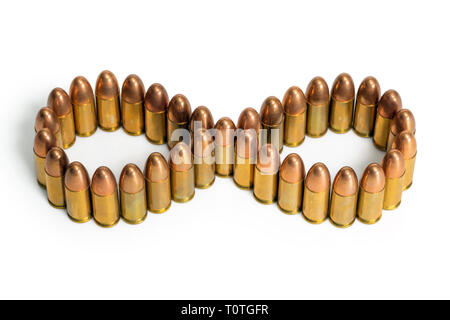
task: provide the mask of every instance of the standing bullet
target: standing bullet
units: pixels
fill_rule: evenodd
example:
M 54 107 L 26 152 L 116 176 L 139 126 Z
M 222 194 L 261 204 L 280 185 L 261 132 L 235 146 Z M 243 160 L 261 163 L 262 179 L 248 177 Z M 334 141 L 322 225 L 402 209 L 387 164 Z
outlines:
M 48 151 L 52 148 L 57 146 L 57 142 L 55 137 L 47 127 L 38 131 L 35 137 L 34 141 L 33 152 L 34 150 L 35 165 L 37 180 L 40 185 L 44 187 L 46 186 L 45 167 L 45 161 Z
M 260 202 L 264 204 L 270 204 L 275 202 L 277 194 L 278 174 L 280 163 L 280 158 L 277 146 L 270 144 L 265 144 L 260 149 L 257 156 L 257 163 L 255 167 L 254 180 L 254 188 L 253 193 L 255 198 Z
M 138 224 L 144 221 L 147 216 L 147 205 L 145 183 L 144 176 L 139 168 L 134 164 L 127 164 L 122 170 L 119 181 L 120 197 L 121 213 L 122 219 L 129 224 Z
M 260 137 L 261 123 L 260 117 L 258 113 L 254 108 L 248 107 L 242 111 L 238 119 L 237 126 L 237 128 L 251 133 L 257 141 L 257 145 L 260 146 L 261 141 Z
M 388 139 L 387 150 L 390 150 L 393 143 L 395 139 L 401 132 L 406 131 L 410 132 L 415 135 L 416 129 L 415 119 L 413 114 L 410 110 L 406 109 L 402 109 L 396 113 L 391 123 L 391 125 Z
M 405 163 L 403 155 L 400 151 L 395 149 L 391 149 L 391 150 L 387 152 L 382 161 L 382 165 L 386 178 L 384 198 L 383 209 L 387 210 L 391 210 L 396 208 L 400 205 L 402 196 L 404 176 L 405 176 Z
M 398 134 L 392 145 L 392 149 L 397 149 L 402 153 L 405 160 L 405 175 L 403 185 L 403 190 L 407 190 L 412 185 L 417 151 L 417 145 L 415 137 L 413 133 L 408 131 L 403 131 L 399 134 Z
M 70 219 L 75 222 L 82 223 L 89 221 L 92 215 L 92 211 L 90 193 L 89 186 L 90 188 L 90 180 L 86 168 L 79 162 L 71 162 L 66 169 L 64 181 L 65 195 L 67 212 Z
M 69 96 L 63 89 L 59 88 L 54 88 L 49 95 L 47 105 L 56 113 L 60 125 L 63 147 L 68 148 L 74 144 L 76 139 L 75 132 L 74 118 L 73 113 L 72 104 Z
M 148 158 L 146 163 L 144 175 L 146 180 L 147 200 L 147 206 L 148 210 L 154 213 L 162 213 L 168 210 L 171 204 L 171 198 L 170 175 L 169 167 L 164 157 L 159 152 L 153 152 Z
M 290 153 L 284 160 L 280 168 L 279 172 L 278 195 L 278 207 L 284 212 L 288 214 L 295 214 L 299 212 L 302 204 L 304 183 L 304 179 L 306 174 L 304 164 L 300 156 L 295 153 Z
M 270 144 L 274 146 L 281 152 L 283 148 L 284 124 L 284 109 L 281 103 L 278 98 L 272 96 L 265 99 L 261 107 L 260 114 L 261 123 L 264 130 L 262 131 L 260 144 Z
M 308 136 L 313 137 L 319 137 L 323 136 L 326 132 L 328 128 L 329 114 L 329 104 L 330 100 L 329 89 L 326 82 L 322 77 L 316 77 L 312 79 L 307 88 L 306 94 L 307 106 L 307 121 L 306 132 Z
M 194 158 L 195 183 L 195 187 L 202 189 L 205 189 L 209 187 L 214 183 L 215 179 L 215 161 L 214 144 L 213 137 L 207 129 L 200 128 L 196 130 L 193 134 L 193 138 L 194 140 L 192 146 Z
M 374 133 L 373 140 L 376 147 L 384 151 L 387 150 L 387 144 L 389 132 L 390 131 L 391 121 L 396 113 L 402 108 L 402 101 L 400 95 L 394 90 L 387 90 L 383 95 L 379 101 L 375 120 Z
M 51 109 L 47 107 L 42 107 L 39 111 L 36 117 L 35 124 L 35 131 L 36 133 L 42 129 L 48 128 L 55 137 L 57 142 L 57 146 L 63 148 L 60 126 L 56 113 Z
M 233 169 L 234 174 L 233 179 L 235 183 L 239 188 L 244 189 L 250 189 L 253 187 L 254 177 L 254 169 L 257 158 L 257 153 L 258 145 L 257 137 L 254 130 L 242 130 L 238 129 L 238 131 L 235 149 L 235 157 Z
M 101 72 L 97 79 L 95 91 L 97 106 L 98 120 L 98 124 L 103 131 L 116 131 L 120 126 L 120 108 L 119 89 L 118 82 L 115 76 L 112 72 L 106 70 Z
M 191 114 L 191 108 L 190 104 L 188 100 L 185 96 L 181 94 L 177 94 L 170 100 L 168 108 L 167 125 L 167 137 L 169 149 L 173 148 L 176 144 L 182 140 L 181 137 L 183 137 L 183 142 L 188 143 L 189 136 L 188 132 L 180 132 L 176 129 L 183 129 L 187 131 Z M 174 133 L 175 129 L 177 132 Z
M 169 165 L 171 174 L 171 189 L 172 199 L 176 202 L 184 203 L 190 200 L 194 197 L 195 191 L 194 169 L 191 150 L 187 144 L 183 142 L 178 142 L 170 151 Z
M 364 79 L 360 85 L 358 91 L 356 101 L 355 113 L 353 127 L 355 132 L 359 135 L 363 137 L 368 137 L 372 135 L 374 126 L 376 109 L 377 109 L 379 98 L 380 100 L 380 87 L 378 81 L 373 77 L 369 76 Z
M 166 124 L 167 120 L 167 110 L 169 102 L 167 93 L 165 89 L 161 84 L 155 83 L 150 86 L 147 91 L 144 99 L 145 115 L 145 126 L 146 136 L 151 143 L 158 144 L 162 144 L 166 142 L 167 138 L 167 128 Z
M 111 227 L 115 225 L 119 222 L 120 218 L 119 200 L 117 190 L 117 183 L 114 175 L 109 168 L 102 166 L 97 169 L 94 174 L 92 179 L 91 190 L 94 221 L 102 227 Z
M 360 182 L 360 188 L 358 200 L 357 214 L 360 221 L 367 224 L 373 224 L 380 220 L 382 214 L 385 186 L 385 174 L 380 164 L 372 163 L 365 169 Z
M 200 129 L 202 128 L 208 130 L 214 127 L 214 122 L 213 117 L 210 111 L 207 107 L 203 106 L 199 106 L 193 111 L 190 120 L 189 128 L 192 135 L 196 129 Z
M 50 204 L 56 208 L 64 208 L 65 206 L 64 179 L 65 171 L 68 164 L 68 159 L 65 153 L 62 148 L 56 147 L 52 147 L 47 154 L 45 162 L 45 169 L 47 192 L 48 200 Z
M 303 92 L 300 88 L 296 86 L 291 86 L 286 92 L 283 99 L 283 106 L 285 118 L 284 123 L 284 144 L 290 147 L 294 147 L 299 145 L 303 142 L 305 138 L 306 126 L 306 119 L 307 111 L 306 98 Z
M 352 125 L 355 90 L 353 79 L 348 73 L 341 73 L 335 80 L 332 87 L 330 109 L 330 129 L 337 133 L 344 133 L 351 129 Z
M 343 167 L 337 174 L 334 180 L 331 198 L 330 213 L 330 219 L 334 225 L 344 228 L 352 225 L 356 217 L 356 213 L 358 196 L 358 179 L 354 170 L 350 167 Z
M 215 127 L 216 131 L 215 144 L 215 160 L 216 164 L 215 166 L 216 174 L 223 177 L 227 177 L 233 175 L 234 151 L 234 136 L 236 128 L 234 123 L 231 119 L 227 117 L 223 117 L 217 121 Z
M 97 126 L 97 116 L 93 91 L 91 86 L 87 79 L 81 76 L 77 76 L 72 82 L 70 88 L 70 97 L 72 101 L 75 120 L 75 129 L 78 136 L 87 137 L 95 133 Z
M 316 224 L 321 223 L 327 219 L 328 215 L 328 211 L 330 188 L 330 175 L 328 169 L 324 163 L 316 163 L 311 167 L 306 176 L 303 199 L 303 209 L 302 211 L 303 215 L 307 221 Z
M 133 74 L 127 77 L 123 83 L 121 95 L 122 111 L 122 125 L 125 132 L 131 135 L 141 135 L 144 130 L 144 106 L 143 108 L 144 100 L 145 88 L 141 79 L 137 75 Z

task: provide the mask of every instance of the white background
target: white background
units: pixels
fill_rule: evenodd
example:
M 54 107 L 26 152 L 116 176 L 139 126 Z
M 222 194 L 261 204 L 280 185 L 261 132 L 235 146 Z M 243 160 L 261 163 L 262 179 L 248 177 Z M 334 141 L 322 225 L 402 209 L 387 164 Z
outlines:
M 449 9 L 446 1 L 371 1 L 278 1 L 274 2 L 214 1 L 143 2 L 131 1 L 25 1 L 3 2 L 0 9 L 1 180 L 0 188 L 0 298 L 256 298 L 450 298 L 449 246 L 450 214 L 448 209 L 449 163 L 448 144 L 449 108 Z M 236 121 L 242 108 L 250 106 L 258 109 L 266 96 L 275 95 L 281 99 L 288 86 L 297 85 L 304 89 L 314 76 L 321 75 L 331 84 L 338 73 L 347 72 L 353 76 L 356 88 L 367 75 L 377 76 L 383 91 L 393 88 L 401 94 L 405 106 L 416 116 L 418 149 L 416 172 L 412 188 L 404 193 L 402 205 L 396 211 L 384 211 L 380 222 L 370 227 L 357 222 L 348 229 L 337 229 L 328 222 L 313 226 L 299 216 L 283 215 L 275 205 L 265 206 L 256 202 L 251 193 L 237 189 L 230 179 L 217 178 L 212 188 L 197 191 L 193 200 L 185 204 L 173 204 L 169 211 L 161 215 L 150 214 L 143 224 L 134 227 L 122 222 L 112 229 L 101 229 L 93 221 L 81 225 L 70 222 L 63 210 L 52 209 L 35 179 L 32 147 L 35 114 L 46 102 L 48 93 L 57 85 L 67 90 L 76 75 L 85 75 L 94 87 L 97 75 L 106 68 L 113 71 L 121 83 L 129 73 L 138 73 L 147 87 L 154 82 L 161 82 L 171 95 L 185 93 L 193 107 L 207 105 L 216 119 L 226 115 Z M 118 177 L 125 163 L 133 162 L 143 168 L 147 156 L 154 151 L 167 152 L 166 147 L 152 145 L 143 137 L 130 137 L 122 132 L 106 133 L 99 130 L 92 138 L 78 138 L 75 146 L 67 150 L 70 160 L 84 162 L 91 175 L 99 165 L 108 165 Z M 370 139 L 359 138 L 352 132 L 342 135 L 330 133 L 318 140 L 309 138 L 297 149 L 284 148 L 282 159 L 290 152 L 299 152 L 308 170 L 314 162 L 321 161 L 327 164 L 333 177 L 342 165 L 351 165 L 359 176 L 368 163 L 381 160 L 383 153 L 375 150 Z

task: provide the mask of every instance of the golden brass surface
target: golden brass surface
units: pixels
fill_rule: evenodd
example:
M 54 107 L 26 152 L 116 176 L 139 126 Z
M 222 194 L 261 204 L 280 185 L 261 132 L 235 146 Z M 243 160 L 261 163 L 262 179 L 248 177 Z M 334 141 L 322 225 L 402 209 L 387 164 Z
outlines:
M 376 105 L 365 105 L 357 101 L 355 109 L 355 113 L 353 126 L 355 133 L 362 137 L 368 137 L 372 135 L 374 126 L 376 109 Z
M 329 104 L 317 105 L 313 105 L 308 102 L 307 105 L 307 115 L 306 134 L 311 137 L 320 137 L 327 133 L 326 132 L 328 128 L 329 108 Z
M 413 156 L 415 157 L 409 159 L 405 159 L 405 173 L 403 185 L 403 190 L 406 190 L 410 188 L 413 182 L 413 177 L 415 165 L 416 156 Z
M 351 129 L 352 124 L 353 114 L 354 99 L 344 102 L 338 101 L 333 98 L 331 99 L 330 114 L 330 129 L 337 133 L 344 133 Z
M 303 181 L 295 183 L 290 183 L 283 179 L 280 174 L 279 178 L 278 189 L 278 195 L 277 199 L 278 203 L 278 207 L 286 214 L 296 214 L 300 211 L 302 203 L 303 195 Z
M 188 201 L 192 199 L 195 193 L 194 165 L 191 168 L 185 171 L 177 171 L 170 167 L 171 173 L 171 189 L 172 199 L 176 202 L 183 203 Z
M 171 149 L 181 140 L 176 140 L 172 141 L 171 136 L 172 138 L 172 133 L 177 129 L 184 129 L 188 130 L 188 122 L 178 123 L 176 123 L 167 118 L 167 141 L 169 149 Z
M 233 173 L 234 151 L 234 145 L 229 145 L 223 146 L 216 144 L 215 147 L 215 160 L 216 158 L 215 170 L 216 174 L 223 177 L 230 177 Z
M 385 193 L 384 191 L 383 210 L 392 210 L 396 208 L 400 205 L 401 201 L 402 194 L 403 188 L 403 183 L 405 175 L 404 173 L 400 178 L 386 178 Z
M 214 158 L 207 157 L 203 158 L 194 155 L 194 160 L 195 182 L 195 187 L 201 189 L 205 189 L 213 185 L 215 178 L 215 167 Z
M 376 116 L 374 129 L 373 140 L 376 147 L 381 150 L 386 151 L 387 149 L 387 141 L 391 123 L 391 119 L 383 117 L 383 116 L 378 113 L 377 112 Z
M 59 116 L 58 119 L 60 124 L 61 136 L 62 140 L 63 148 L 67 149 L 68 148 L 74 144 L 76 139 L 73 113 L 71 110 L 69 113 L 62 116 Z
M 93 213 L 94 221 L 99 225 L 103 227 L 111 227 L 115 225 L 119 222 L 120 218 L 119 199 L 118 199 L 117 191 L 112 194 L 107 196 L 100 196 L 91 191 L 92 199 Z
M 96 131 L 97 127 L 97 120 L 95 106 L 92 102 L 87 104 L 81 105 L 77 104 L 73 104 L 74 111 L 75 125 L 76 134 L 82 137 L 87 137 L 91 135 Z
M 35 154 L 34 152 L 35 164 L 36 174 L 38 183 L 43 186 L 45 187 L 46 185 L 45 166 L 45 157 L 41 157 Z
M 162 144 L 166 142 L 167 138 L 167 134 L 166 119 L 167 111 L 165 110 L 157 112 L 153 112 L 145 108 L 145 128 L 146 136 L 151 143 L 158 144 Z
M 234 173 L 233 177 L 235 184 L 239 187 L 243 189 L 252 189 L 254 181 L 254 176 L 255 160 L 248 158 L 242 158 L 235 154 L 235 160 L 233 168 Z
M 304 187 L 303 202 L 303 209 L 302 211 L 303 215 L 307 221 L 316 224 L 322 223 L 327 219 L 328 215 L 329 191 L 318 192 L 314 192 L 310 190 L 307 186 Z
M 119 96 L 109 99 L 103 99 L 96 96 L 97 105 L 98 119 L 98 124 L 102 130 L 107 131 L 113 131 L 117 130 L 120 126 L 120 107 Z
M 384 194 L 385 190 L 384 189 L 379 192 L 373 193 L 368 192 L 361 188 L 360 188 L 358 200 L 357 212 L 357 216 L 360 221 L 367 224 L 373 224 L 377 222 L 381 219 L 382 215 L 383 204 L 384 198 Z
M 168 210 L 171 204 L 171 192 L 170 179 L 169 177 L 159 182 L 152 182 L 146 178 L 147 202 L 147 207 L 150 212 L 155 213 L 162 213 Z
M 255 167 L 254 178 L 254 182 L 253 193 L 255 198 L 260 202 L 264 204 L 270 204 L 276 201 L 277 192 L 278 174 L 265 174 L 260 171 L 257 167 Z
M 263 145 L 269 143 L 275 146 L 279 152 L 281 152 L 283 148 L 284 124 L 282 121 L 280 124 L 276 125 L 268 125 L 263 123 L 262 126 L 264 130 L 261 131 L 260 136 L 260 145 Z M 277 140 L 272 142 L 272 138 Z M 278 140 L 276 137 L 277 133 L 278 135 Z
M 90 196 L 89 188 L 81 191 L 76 192 L 69 190 L 66 186 L 65 193 L 66 207 L 69 218 L 75 222 L 82 223 L 86 222 L 90 220 L 92 215 L 92 210 Z
M 142 190 L 136 193 L 127 193 L 120 189 L 120 199 L 121 213 L 122 219 L 126 222 L 130 224 L 138 224 L 144 221 L 147 216 L 147 210 L 146 191 L 144 187 Z
M 284 143 L 286 146 L 293 147 L 300 145 L 305 139 L 306 127 L 307 112 L 305 111 L 299 114 L 293 115 L 285 114 L 284 135 L 283 134 L 284 139 Z
M 137 136 L 142 134 L 144 130 L 144 108 L 142 102 L 130 104 L 124 101 L 122 103 L 122 125 L 125 132 L 131 135 Z
M 59 208 L 65 208 L 65 204 L 64 183 L 64 176 L 58 177 L 54 177 L 50 175 L 47 172 L 45 173 L 46 179 L 47 194 L 48 200 L 54 207 Z
M 330 210 L 330 219 L 336 226 L 345 228 L 353 224 L 356 217 L 356 210 L 357 206 L 358 194 L 350 196 L 342 196 L 336 193 L 337 192 L 332 192 Z

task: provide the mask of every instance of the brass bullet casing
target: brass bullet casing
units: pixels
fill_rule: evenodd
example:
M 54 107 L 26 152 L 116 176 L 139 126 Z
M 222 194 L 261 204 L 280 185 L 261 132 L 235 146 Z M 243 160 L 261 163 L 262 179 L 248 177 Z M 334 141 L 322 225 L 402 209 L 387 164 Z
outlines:
M 49 95 L 47 104 L 57 115 L 60 126 L 63 148 L 68 148 L 74 144 L 76 139 L 75 132 L 75 128 L 73 112 L 72 104 L 69 96 L 63 89 L 59 88 L 54 88 Z
M 100 227 L 111 227 L 117 224 L 120 219 L 120 214 L 119 201 L 117 189 L 117 183 L 114 175 L 109 168 L 102 166 L 97 169 L 92 177 L 91 190 L 93 213 L 94 220 Z
M 281 152 L 283 148 L 284 132 L 284 109 L 282 104 L 279 99 L 273 96 L 271 96 L 265 99 L 261 107 L 260 113 L 260 117 L 263 130 L 260 136 L 260 145 L 270 144 L 276 147 L 279 152 Z
M 235 183 L 239 188 L 247 190 L 253 188 L 254 178 L 254 169 L 257 159 L 258 140 L 255 130 L 247 130 L 237 129 L 237 136 L 235 148 L 235 156 L 233 170 L 233 179 Z
M 367 224 L 373 224 L 381 220 L 383 205 L 385 186 L 385 174 L 380 164 L 372 163 L 365 169 L 361 178 L 359 195 L 358 199 L 357 216 L 360 221 Z
M 161 84 L 155 83 L 150 86 L 147 91 L 144 99 L 145 115 L 145 130 L 147 139 L 152 143 L 157 144 L 164 144 L 167 140 L 167 110 L 169 102 L 168 95 L 165 88 Z
M 302 204 L 303 196 L 304 181 L 306 174 L 304 164 L 300 156 L 295 153 L 290 153 L 284 160 L 279 171 L 278 194 L 278 206 L 284 213 L 291 214 L 295 214 L 299 212 Z
M 405 163 L 403 155 L 400 151 L 395 149 L 391 149 L 391 150 L 387 152 L 382 161 L 382 167 L 384 171 L 386 180 L 385 185 L 385 189 L 383 205 L 383 209 L 387 210 L 391 210 L 396 208 L 400 205 L 401 201 L 402 194 L 403 188 L 403 183 L 405 175 Z
M 147 200 L 147 207 L 150 212 L 155 213 L 162 213 L 168 210 L 171 204 L 171 198 L 170 175 L 169 167 L 164 156 L 157 152 L 153 152 L 148 158 L 145 167 L 144 175 L 146 180 Z
M 201 128 L 208 130 L 214 127 L 214 122 L 213 117 L 210 111 L 207 107 L 203 106 L 199 106 L 193 111 L 191 116 L 190 118 L 189 129 L 192 135 L 196 130 L 201 129 L 203 129 Z
M 331 92 L 330 113 L 330 119 L 329 121 L 331 130 L 337 133 L 344 133 L 351 129 L 352 125 L 355 90 L 353 79 L 348 73 L 342 73 L 334 81 Z
M 36 133 L 42 129 L 48 128 L 55 137 L 57 142 L 57 146 L 63 148 L 62 138 L 59 121 L 55 112 L 51 109 L 47 107 L 42 107 L 39 111 L 36 117 L 35 124 L 35 131 Z
M 394 117 L 397 112 L 402 108 L 402 101 L 400 95 L 394 90 L 389 90 L 384 93 L 379 102 L 376 114 L 375 122 L 373 139 L 375 146 L 379 149 L 384 151 L 387 150 L 387 145 L 388 137 L 391 125 L 391 121 Z
M 214 140 L 212 134 L 206 129 L 200 128 L 195 130 L 193 134 L 193 139 L 192 150 L 194 158 L 195 186 L 196 187 L 201 189 L 205 189 L 209 187 L 214 184 L 215 178 L 215 163 Z
M 44 187 L 46 186 L 45 165 L 45 161 L 48 151 L 52 148 L 57 146 L 57 142 L 55 137 L 47 127 L 38 131 L 35 137 L 33 149 L 34 153 L 35 165 L 37 180 L 40 185 Z
M 400 151 L 403 155 L 405 162 L 405 175 L 403 185 L 403 190 L 409 189 L 412 184 L 415 165 L 416 156 L 417 152 L 417 145 L 416 141 L 415 136 L 412 132 L 406 131 L 402 131 L 395 139 L 392 145 L 392 149 L 396 149 Z
M 259 149 L 257 156 L 257 163 L 255 167 L 253 192 L 255 199 L 264 204 L 270 204 L 276 201 L 278 182 L 278 172 L 280 164 L 280 158 L 278 150 L 278 146 L 270 144 L 265 144 Z
M 260 117 L 258 113 L 254 108 L 248 107 L 243 110 L 240 115 L 238 119 L 237 128 L 245 131 L 252 132 L 256 139 L 258 148 L 261 144 L 261 122 Z
M 330 213 L 330 219 L 334 225 L 344 228 L 352 225 L 356 217 L 356 213 L 358 196 L 358 179 L 354 170 L 350 167 L 342 167 L 334 179 L 331 198 Z
M 236 128 L 234 123 L 229 117 L 224 117 L 218 120 L 214 128 L 216 129 L 215 146 L 215 171 L 218 176 L 227 177 L 233 175 L 234 151 L 234 142 L 235 138 L 234 136 Z
M 93 134 L 97 129 L 97 115 L 96 111 L 94 94 L 91 86 L 87 79 L 81 76 L 77 76 L 72 82 L 70 88 L 70 96 L 73 106 L 76 134 L 83 137 L 87 137 Z
M 305 140 L 306 126 L 306 118 L 307 112 L 306 98 L 302 90 L 296 86 L 291 86 L 286 92 L 283 99 L 284 119 L 284 132 L 283 136 L 284 144 L 290 147 L 294 147 L 299 145 Z
M 305 184 L 303 198 L 303 208 L 302 212 L 305 219 L 310 223 L 319 224 L 326 220 L 328 216 L 328 211 L 330 188 L 330 174 L 325 164 L 321 163 L 316 163 L 309 170 L 305 179 Z
M 395 139 L 401 132 L 406 131 L 415 134 L 416 130 L 415 118 L 413 114 L 410 110 L 406 109 L 402 109 L 396 113 L 391 123 L 387 146 L 387 150 L 390 150 L 393 143 Z
M 116 131 L 120 126 L 120 110 L 119 87 L 118 82 L 115 76 L 112 72 L 106 70 L 101 72 L 97 79 L 96 84 L 95 91 L 97 107 L 98 124 L 101 129 L 105 131 Z
M 193 163 L 191 149 L 185 142 L 178 142 L 170 151 L 169 165 L 171 174 L 171 193 L 173 201 L 182 203 L 190 200 L 194 197 L 195 191 L 194 164 Z
M 69 162 L 67 157 L 65 153 L 62 148 L 56 147 L 52 147 L 47 154 L 45 162 L 45 171 L 47 191 L 48 200 L 51 205 L 56 208 L 64 208 L 65 206 L 64 178 L 66 168 Z
M 122 118 L 122 126 L 125 132 L 131 135 L 141 135 L 144 130 L 144 102 L 145 88 L 141 79 L 137 75 L 133 74 L 126 78 L 122 86 L 121 96 Z
M 120 197 L 121 213 L 122 219 L 129 224 L 138 224 L 144 221 L 147 216 L 147 205 L 145 183 L 144 176 L 139 168 L 134 164 L 127 164 L 122 170 L 119 181 Z
M 73 221 L 79 223 L 83 223 L 89 221 L 92 216 L 92 210 L 89 186 L 90 188 L 90 181 L 88 173 L 84 166 L 79 162 L 72 162 L 67 166 L 64 181 L 65 196 L 66 202 L 66 207 L 69 218 Z
M 381 90 L 378 82 L 376 78 L 369 76 L 364 79 L 360 85 L 357 94 L 355 112 L 353 124 L 354 131 L 360 136 L 364 137 L 368 137 L 372 135 L 375 121 L 375 115 L 378 104 L 380 97 L 380 92 Z
M 179 129 L 183 129 L 188 130 L 189 122 L 191 114 L 191 108 L 190 104 L 188 100 L 185 96 L 181 94 L 177 94 L 170 100 L 168 108 L 167 123 L 167 138 L 169 149 L 172 149 L 177 143 L 181 141 L 180 137 L 183 137 L 183 142 L 190 144 L 190 142 L 184 140 L 190 138 L 187 136 L 183 136 L 187 133 L 180 132 L 172 137 L 175 130 Z M 183 135 L 179 134 L 183 133 Z
M 330 97 L 328 85 L 324 79 L 320 77 L 316 77 L 312 79 L 307 88 L 306 94 L 307 106 L 307 119 L 306 132 L 308 136 L 313 137 L 320 137 L 327 133 L 326 132 L 328 128 L 329 118 L 329 105 Z

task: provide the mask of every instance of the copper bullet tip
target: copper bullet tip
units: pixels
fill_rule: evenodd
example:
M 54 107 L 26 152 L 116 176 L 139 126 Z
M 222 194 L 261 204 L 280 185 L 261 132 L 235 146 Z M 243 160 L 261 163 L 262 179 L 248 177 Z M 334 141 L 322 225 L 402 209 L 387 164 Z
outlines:
M 45 162 L 45 169 L 47 173 L 51 176 L 55 177 L 59 177 L 64 176 L 66 168 L 69 162 L 66 153 L 60 147 L 54 147 L 49 150 Z
M 256 110 L 250 107 L 248 107 L 242 111 L 238 119 L 237 127 L 244 130 L 249 129 L 253 129 L 258 133 L 261 127 L 261 123 L 259 114 Z
M 303 92 L 300 88 L 296 86 L 291 86 L 286 92 L 283 98 L 283 104 L 284 112 L 289 115 L 295 115 L 300 114 L 306 111 L 307 106 L 306 105 L 306 98 Z
M 308 172 L 305 181 L 307 188 L 315 193 L 328 191 L 330 187 L 331 180 L 329 171 L 325 164 L 319 162 L 313 165 Z
M 237 136 L 236 145 L 236 153 L 240 158 L 247 159 L 255 159 L 255 158 L 257 151 L 257 136 L 255 132 L 246 130 L 241 130 Z
M 42 158 L 45 158 L 48 152 L 52 147 L 56 147 L 57 143 L 55 136 L 52 133 L 48 128 L 45 128 L 38 131 L 35 137 L 33 149 L 36 154 L 37 155 Z
M 145 108 L 151 112 L 156 113 L 166 111 L 168 107 L 169 101 L 168 95 L 166 89 L 160 83 L 155 83 L 150 86 L 147 91 L 144 100 L 144 104 Z
M 413 114 L 410 110 L 406 109 L 402 109 L 396 113 L 393 119 L 391 127 L 391 131 L 394 135 L 398 135 L 400 132 L 404 131 L 408 131 L 414 133 L 416 132 L 416 126 L 415 119 Z
M 145 181 L 144 176 L 138 166 L 134 164 L 130 163 L 125 166 L 122 171 L 120 177 L 119 181 L 119 185 L 122 191 L 128 193 L 134 194 L 139 192 L 144 189 L 145 185 Z
M 290 153 L 284 160 L 281 166 L 280 171 L 280 175 L 282 179 L 290 183 L 297 183 L 303 181 L 306 175 L 304 163 L 299 155 L 295 153 Z
M 227 117 L 222 117 L 224 118 L 219 119 L 216 124 L 214 128 L 218 131 L 216 136 L 215 141 L 218 145 L 224 146 L 228 145 L 232 145 L 234 140 L 234 133 L 236 129 L 236 127 L 234 123 L 231 119 Z
M 177 124 L 186 123 L 189 121 L 191 114 L 191 108 L 190 104 L 188 100 L 185 96 L 181 94 L 177 94 L 170 100 L 168 108 L 168 119 Z
M 395 113 L 399 111 L 402 107 L 402 101 L 400 96 L 397 91 L 391 89 L 391 90 L 386 91 L 381 98 L 378 105 L 378 110 L 379 114 L 385 118 L 391 119 L 394 117 Z
M 191 150 L 187 144 L 183 142 L 179 142 L 171 149 L 169 159 L 169 164 L 171 168 L 172 168 L 176 171 L 186 171 L 193 167 L 192 155 Z
M 157 152 L 153 152 L 148 158 L 145 167 L 145 176 L 149 181 L 154 182 L 160 182 L 166 180 L 169 176 L 169 168 L 166 160 L 163 155 Z
M 359 87 L 357 95 L 357 99 L 361 104 L 369 106 L 372 105 L 376 105 L 378 102 L 380 98 L 381 91 L 380 86 L 376 78 L 375 78 L 371 76 L 367 76 L 362 82 Z
M 397 136 L 392 145 L 392 149 L 396 149 L 400 151 L 403 155 L 405 159 L 410 159 L 414 157 L 416 155 L 417 151 L 417 145 L 416 141 L 415 136 L 414 134 L 408 131 L 403 131 Z
M 321 77 L 316 77 L 312 79 L 308 85 L 306 93 L 306 98 L 309 103 L 313 105 L 319 105 L 328 104 L 330 99 L 329 90 L 328 86 L 325 80 Z
M 95 172 L 92 178 L 91 188 L 94 193 L 99 196 L 107 196 L 111 195 L 117 191 L 117 183 L 114 175 L 111 170 L 107 167 L 101 165 Z
M 341 73 L 335 80 L 332 87 L 332 90 L 331 94 L 333 98 L 337 101 L 344 102 L 354 99 L 355 93 L 355 89 L 353 80 L 351 76 L 347 73 Z
M 90 184 L 90 181 L 88 173 L 85 167 L 80 162 L 76 161 L 69 164 L 66 169 L 65 176 L 65 187 L 71 191 L 76 192 L 83 191 L 89 188 Z
M 333 188 L 334 192 L 341 196 L 346 197 L 355 195 L 358 191 L 358 179 L 356 174 L 351 167 L 346 166 L 346 167 L 341 168 L 335 177 L 333 184 Z
M 72 110 L 72 104 L 69 96 L 63 89 L 59 88 L 55 88 L 50 92 L 47 103 L 48 107 L 49 107 L 56 113 L 58 117 L 63 116 L 69 114 Z
M 280 156 L 278 150 L 276 146 L 271 144 L 264 144 L 260 149 L 258 153 L 258 158 L 256 166 L 260 171 L 262 173 L 268 175 L 272 175 L 277 173 L 279 169 L 280 163 Z
M 213 142 L 214 142 L 213 137 L 210 132 L 206 129 L 202 128 L 196 130 L 193 134 L 193 139 L 192 150 L 194 155 L 198 157 L 204 157 L 211 156 L 214 149 L 214 145 Z
M 130 74 L 124 81 L 122 87 L 122 100 L 130 104 L 134 104 L 143 102 L 145 93 L 145 88 L 143 83 L 139 76 L 134 74 Z
M 35 124 L 35 128 L 36 132 L 40 131 L 42 129 L 47 128 L 54 134 L 59 131 L 60 127 L 58 119 L 56 113 L 51 109 L 47 107 L 42 107 L 39 111 L 36 117 Z
M 382 161 L 382 166 L 385 173 L 386 178 L 399 178 L 404 174 L 405 170 L 405 166 L 404 157 L 402 153 L 398 150 L 394 149 L 391 149 L 391 150 L 387 152 Z
M 370 163 L 364 171 L 361 180 L 360 184 L 363 189 L 367 192 L 372 193 L 376 193 L 380 192 L 384 189 L 385 185 L 385 176 L 384 172 L 382 168 L 379 164 L 375 163 Z
M 191 132 L 193 132 L 195 128 L 195 122 L 201 122 L 201 127 L 198 128 L 210 129 L 213 128 L 214 124 L 213 116 L 208 108 L 204 106 L 198 106 L 193 112 L 191 116 L 190 123 L 190 128 Z
M 94 101 L 94 97 L 92 88 L 90 84 L 86 78 L 82 76 L 77 76 L 72 82 L 70 88 L 70 97 L 73 103 L 76 104 L 82 105 L 86 104 L 91 103 Z
M 119 87 L 118 82 L 115 76 L 112 72 L 106 70 L 101 72 L 98 77 L 96 82 L 95 93 L 99 98 L 107 100 L 115 98 L 119 95 Z
M 266 98 L 263 103 L 261 107 L 260 112 L 261 122 L 267 125 L 272 126 L 281 124 L 284 120 L 284 110 L 283 106 L 279 100 L 279 99 L 273 96 L 269 96 L 271 97 Z

